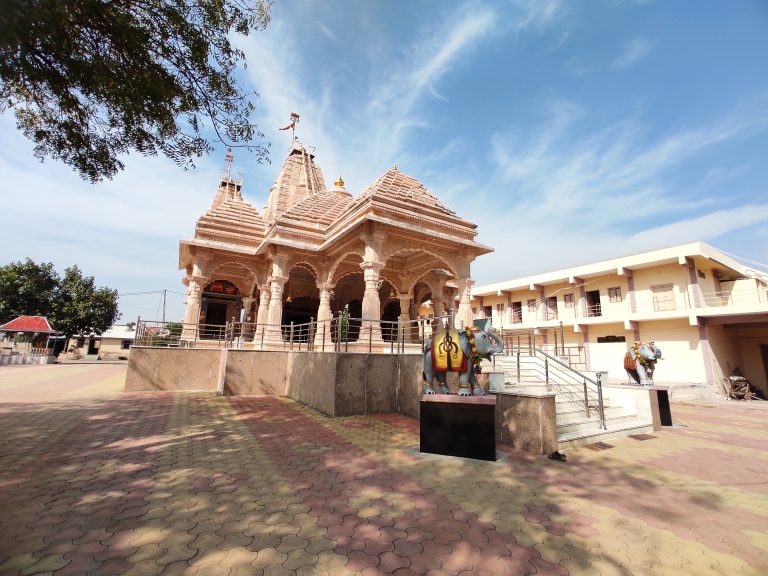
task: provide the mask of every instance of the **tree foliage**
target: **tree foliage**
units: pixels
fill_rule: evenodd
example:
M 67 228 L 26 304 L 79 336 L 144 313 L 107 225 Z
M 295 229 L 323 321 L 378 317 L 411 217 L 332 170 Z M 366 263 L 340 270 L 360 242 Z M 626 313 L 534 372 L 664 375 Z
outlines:
M 46 316 L 54 328 L 69 336 L 84 334 L 99 334 L 108 329 L 118 318 L 118 298 L 117 291 L 106 287 L 96 287 L 94 277 L 83 275 L 77 265 L 66 269 L 62 278 L 57 274 L 51 263 L 38 264 L 28 258 L 23 262 L 14 262 L 5 266 L 0 266 L 0 323 L 5 323 L 20 315 L 35 315 Z
M 161 152 L 185 168 L 194 166 L 194 158 L 213 150 L 205 131 L 212 130 L 211 140 L 247 147 L 263 158 L 268 146 L 250 144 L 256 138 L 264 137 L 250 121 L 253 104 L 237 85 L 234 72 L 246 62 L 243 52 L 230 44 L 231 33 L 245 35 L 268 24 L 272 0 L 5 0 L 0 15 L 0 113 L 13 108 L 19 129 L 35 143 L 35 155 L 42 160 L 48 156 L 64 161 L 91 182 L 113 177 L 124 166 L 119 157 L 133 149 L 147 156 Z
M 63 277 L 60 281 L 53 307 L 52 317 L 55 328 L 69 336 L 81 334 L 100 334 L 111 326 L 118 317 L 117 291 L 106 287 L 96 288 L 93 277 L 85 277 L 77 266 L 66 269 Z
M 51 306 L 59 281 L 59 277 L 51 263 L 45 263 L 37 264 L 28 258 L 23 262 L 16 262 L 0 267 L 0 325 L 22 315 L 48 315 L 51 310 Z

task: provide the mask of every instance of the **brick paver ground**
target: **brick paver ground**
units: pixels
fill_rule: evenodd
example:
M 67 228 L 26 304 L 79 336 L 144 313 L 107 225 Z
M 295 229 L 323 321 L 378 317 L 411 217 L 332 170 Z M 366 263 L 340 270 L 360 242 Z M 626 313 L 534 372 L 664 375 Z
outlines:
M 201 574 L 382 574 L 725 575 L 768 575 L 768 406 L 763 403 L 672 404 L 676 426 L 646 437 L 610 441 L 611 448 L 598 451 L 585 447 L 569 451 L 567 464 L 511 451 L 500 451 L 501 461 L 493 463 L 418 454 L 418 422 L 398 415 L 330 419 L 290 400 L 270 397 L 221 397 L 191 393 L 122 393 L 125 366 L 80 365 L 0 367 L 0 574 L 196 575 Z

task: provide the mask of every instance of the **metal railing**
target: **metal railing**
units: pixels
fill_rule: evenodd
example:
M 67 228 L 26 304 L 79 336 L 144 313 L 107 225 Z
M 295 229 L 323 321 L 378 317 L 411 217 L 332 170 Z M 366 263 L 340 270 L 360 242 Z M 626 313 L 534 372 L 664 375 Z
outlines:
M 752 290 L 724 291 L 702 293 L 702 306 L 707 307 L 718 307 L 729 306 L 752 305 L 765 307 L 768 302 L 766 298 L 761 299 L 761 293 L 756 289 Z
M 374 352 L 408 354 L 422 353 L 426 342 L 438 328 L 442 331 L 449 317 L 425 318 L 408 321 L 371 320 L 344 317 L 340 315 L 329 320 L 275 325 L 232 320 L 224 325 L 203 324 L 165 323 L 138 319 L 134 344 L 138 346 L 219 348 L 238 349 L 340 352 Z
M 530 352 L 526 348 L 505 349 L 506 354 L 501 358 L 497 358 L 495 364 L 497 368 L 501 367 L 507 377 L 521 385 L 539 385 L 543 383 L 548 391 L 554 391 L 558 396 L 582 408 L 587 419 L 591 416 L 592 410 L 596 411 L 601 428 L 606 429 L 605 412 L 602 389 L 601 375 L 598 373 L 595 380 L 563 362 L 558 358 L 535 346 Z

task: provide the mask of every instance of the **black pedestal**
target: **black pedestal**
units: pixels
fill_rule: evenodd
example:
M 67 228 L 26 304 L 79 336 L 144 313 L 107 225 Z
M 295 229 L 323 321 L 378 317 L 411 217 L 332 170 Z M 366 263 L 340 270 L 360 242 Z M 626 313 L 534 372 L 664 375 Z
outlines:
M 667 387 L 659 387 L 653 386 L 650 390 L 651 409 L 653 420 L 654 430 L 658 430 L 663 426 L 672 426 L 673 424 L 668 392 Z
M 657 390 L 657 395 L 659 412 L 660 422 L 662 426 L 671 426 L 673 425 L 668 393 L 668 390 Z
M 420 405 L 420 451 L 430 453 L 492 461 L 496 461 L 495 428 L 495 396 L 463 396 L 435 394 L 423 396 Z

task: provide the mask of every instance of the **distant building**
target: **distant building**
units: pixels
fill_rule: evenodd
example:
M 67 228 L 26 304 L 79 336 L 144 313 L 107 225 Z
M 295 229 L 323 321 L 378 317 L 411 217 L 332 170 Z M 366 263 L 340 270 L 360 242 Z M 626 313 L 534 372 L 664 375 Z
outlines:
M 0 325 L 0 364 L 46 364 L 54 361 L 54 344 L 57 338 L 61 337 L 44 316 L 21 315 L 10 321 Z
M 656 383 L 692 384 L 720 391 L 728 375 L 741 374 L 768 395 L 768 274 L 750 269 L 709 245 L 697 242 L 477 287 L 472 290 L 473 317 L 490 318 L 494 326 L 503 328 L 510 338 L 525 339 L 530 332 L 538 345 L 568 358 L 571 363 L 586 371 L 608 371 L 608 377 L 617 380 L 626 379 L 622 359 L 628 345 L 637 340 L 655 341 L 662 350 L 664 359 L 657 366 Z
M 80 358 L 89 356 L 101 359 L 127 359 L 135 337 L 136 324 L 132 322 L 125 324 L 115 324 L 100 335 L 81 335 L 70 338 L 65 349 L 68 357 Z

